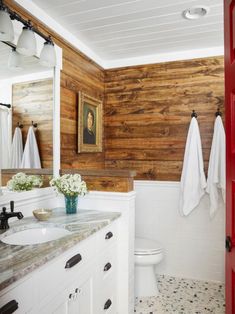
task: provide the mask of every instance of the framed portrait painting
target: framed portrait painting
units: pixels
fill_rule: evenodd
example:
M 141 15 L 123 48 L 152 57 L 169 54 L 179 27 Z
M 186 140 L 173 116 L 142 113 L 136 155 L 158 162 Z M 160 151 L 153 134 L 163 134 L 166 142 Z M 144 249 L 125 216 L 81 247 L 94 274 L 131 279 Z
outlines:
M 82 92 L 79 92 L 78 97 L 79 97 L 78 116 L 78 153 L 87 152 L 102 152 L 102 132 L 103 128 L 102 123 L 102 103 L 101 101 L 87 95 Z

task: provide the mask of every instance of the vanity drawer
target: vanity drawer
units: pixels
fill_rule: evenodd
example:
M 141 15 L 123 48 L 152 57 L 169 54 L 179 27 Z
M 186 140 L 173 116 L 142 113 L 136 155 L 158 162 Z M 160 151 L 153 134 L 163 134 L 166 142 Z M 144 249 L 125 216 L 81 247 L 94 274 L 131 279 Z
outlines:
M 102 229 L 99 233 L 97 239 L 97 248 L 99 249 L 99 253 L 100 252 L 106 249 L 111 245 L 112 245 L 116 242 L 117 238 L 118 231 L 117 224 L 118 223 L 114 222 Z
M 93 259 L 95 253 L 94 250 L 94 241 L 92 236 L 88 239 L 83 241 L 71 249 L 70 249 L 50 263 L 46 263 L 42 270 L 38 272 L 37 276 L 39 284 L 39 302 L 46 300 L 48 295 L 56 294 L 57 292 L 61 290 L 70 282 L 78 275 L 80 271 L 83 271 L 84 267 L 88 267 L 89 264 Z
M 117 299 L 117 283 L 114 279 L 113 281 L 110 281 L 107 285 L 100 287 L 99 291 L 95 294 L 94 299 L 94 313 L 97 314 L 116 314 L 117 312 L 117 303 L 116 305 Z
M 34 304 L 33 303 L 33 299 L 34 295 L 33 290 L 34 286 L 33 285 L 33 280 L 29 279 L 12 289 L 8 291 L 4 294 L 0 296 L 0 314 L 1 312 L 2 307 L 7 306 L 13 309 L 13 308 L 17 309 L 11 313 L 24 314 L 25 314 L 30 312 Z
M 95 284 L 94 282 L 95 287 L 95 291 L 101 287 L 106 286 L 107 283 L 114 280 L 117 273 L 117 247 L 118 246 L 114 245 L 113 246 L 104 251 L 102 255 L 100 257 L 97 262 L 95 280 Z

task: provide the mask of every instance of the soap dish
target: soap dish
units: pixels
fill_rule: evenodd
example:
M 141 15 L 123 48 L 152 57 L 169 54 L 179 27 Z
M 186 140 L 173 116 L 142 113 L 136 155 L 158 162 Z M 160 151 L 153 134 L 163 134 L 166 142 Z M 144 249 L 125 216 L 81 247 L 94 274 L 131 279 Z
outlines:
M 33 213 L 34 217 L 40 221 L 45 221 L 49 219 L 51 217 L 52 213 L 52 209 L 36 209 L 38 210 L 34 210 Z

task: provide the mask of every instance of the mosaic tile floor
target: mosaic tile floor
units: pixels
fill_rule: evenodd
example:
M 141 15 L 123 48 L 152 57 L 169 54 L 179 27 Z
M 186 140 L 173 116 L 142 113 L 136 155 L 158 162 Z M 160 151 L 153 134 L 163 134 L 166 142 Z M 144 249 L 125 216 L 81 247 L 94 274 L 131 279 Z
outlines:
M 160 293 L 158 297 L 136 299 L 135 314 L 206 314 L 210 313 L 217 314 L 225 314 L 225 306 L 224 285 L 211 282 L 198 281 L 187 279 L 183 279 L 166 276 L 159 276 L 157 281 Z

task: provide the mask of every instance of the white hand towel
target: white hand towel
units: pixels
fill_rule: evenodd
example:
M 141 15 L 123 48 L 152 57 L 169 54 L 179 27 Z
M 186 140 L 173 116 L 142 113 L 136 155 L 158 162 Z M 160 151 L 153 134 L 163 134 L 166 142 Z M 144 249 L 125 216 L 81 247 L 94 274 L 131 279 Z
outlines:
M 11 168 L 20 168 L 21 166 L 22 159 L 23 153 L 23 148 L 22 133 L 20 128 L 16 126 L 13 138 L 11 153 Z
M 41 168 L 41 164 L 40 159 L 38 148 L 33 126 L 30 126 L 27 136 L 26 142 L 24 150 L 23 155 L 21 166 L 21 168 Z
M 181 215 L 185 216 L 189 215 L 194 208 L 199 204 L 201 197 L 205 194 L 206 182 L 203 160 L 201 142 L 200 134 L 197 120 L 194 116 L 191 120 L 187 138 L 182 171 L 180 186 L 180 195 L 179 210 Z
M 218 209 L 219 194 L 219 190 L 221 188 L 222 196 L 225 203 L 225 188 L 226 184 L 225 163 L 225 133 L 222 120 L 219 115 L 215 120 L 214 127 L 214 131 L 211 149 L 210 155 L 208 172 L 207 187 L 206 192 L 209 193 L 210 203 L 210 215 L 212 219 L 214 217 Z

